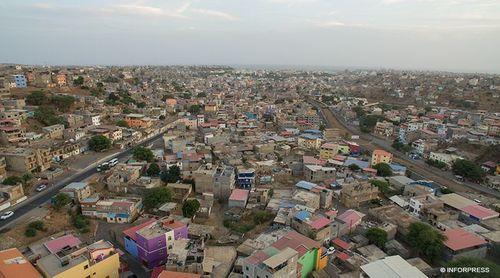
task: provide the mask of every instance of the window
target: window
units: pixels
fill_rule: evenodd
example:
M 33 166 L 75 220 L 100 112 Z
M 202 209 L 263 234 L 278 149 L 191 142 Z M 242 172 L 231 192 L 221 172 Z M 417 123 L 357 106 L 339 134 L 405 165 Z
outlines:
M 84 269 L 88 269 L 89 266 L 88 265 L 84 265 Z

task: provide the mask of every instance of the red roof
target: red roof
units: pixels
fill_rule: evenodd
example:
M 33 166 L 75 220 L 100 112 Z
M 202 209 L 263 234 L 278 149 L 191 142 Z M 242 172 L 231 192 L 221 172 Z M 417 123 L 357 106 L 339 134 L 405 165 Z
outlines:
M 330 224 L 331 222 L 331 220 L 325 217 L 321 217 L 313 221 L 309 224 L 313 229 L 317 230 L 321 229 L 326 226 Z
M 164 227 L 174 229 L 174 230 L 180 228 L 184 227 L 186 224 L 182 222 L 173 220 L 167 221 L 169 220 L 165 221 L 164 220 L 163 225 Z
M 61 237 L 45 242 L 44 245 L 49 251 L 49 252 L 53 254 L 58 252 L 67 246 L 74 247 L 80 245 L 81 243 L 80 239 L 70 234 L 70 235 L 61 236 Z
M 352 227 L 358 225 L 361 220 L 363 216 L 364 218 L 364 214 L 352 209 L 350 209 L 348 210 L 337 217 L 339 219 L 350 226 L 352 229 Z
M 234 189 L 229 199 L 232 200 L 242 201 L 246 201 L 248 197 L 249 193 L 249 191 L 248 190 L 240 189 Z
M 336 257 L 343 261 L 347 261 L 350 257 L 349 255 L 343 252 L 337 252 L 336 255 Z
M 295 250 L 299 253 L 299 257 L 302 257 L 306 252 L 311 250 L 315 248 L 319 248 L 322 246 L 318 242 L 300 234 L 294 231 L 292 231 L 287 234 L 271 245 L 273 247 L 277 249 L 282 250 L 288 247 Z
M 123 231 L 124 234 L 135 241 L 136 239 L 136 232 L 141 229 L 147 226 L 156 221 L 156 219 L 149 219 L 149 220 L 139 225 L 135 226 Z
M 472 216 L 482 220 L 498 217 L 499 213 L 492 210 L 484 207 L 478 204 L 473 204 L 475 205 L 464 206 L 466 207 L 461 208 L 462 211 L 467 213 Z
M 458 251 L 464 249 L 481 245 L 488 243 L 482 238 L 461 228 L 456 228 L 454 229 L 445 230 L 444 234 L 447 238 L 444 243 L 446 246 L 454 251 Z
M 345 250 L 349 250 L 350 248 L 350 244 L 344 241 L 339 238 L 334 238 L 336 239 L 332 240 L 332 244 L 333 244 Z

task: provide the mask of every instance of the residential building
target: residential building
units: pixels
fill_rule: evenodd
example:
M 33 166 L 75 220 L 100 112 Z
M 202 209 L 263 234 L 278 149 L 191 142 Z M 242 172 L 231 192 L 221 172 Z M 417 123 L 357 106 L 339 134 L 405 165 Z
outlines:
M 63 139 L 63 132 L 65 128 L 64 125 L 60 124 L 56 124 L 56 125 L 47 126 L 42 128 L 43 132 L 46 134 L 47 138 L 54 139 Z
M 378 149 L 373 151 L 371 159 L 371 165 L 373 166 L 380 163 L 384 163 L 388 164 L 392 163 L 393 155 L 393 154 L 384 150 L 383 150 Z
M 26 141 L 25 131 L 24 128 L 18 126 L 10 125 L 3 125 L 5 126 L 0 126 L 0 144 L 8 146 L 11 146 L 18 143 Z M 7 120 L 2 120 L 5 121 Z
M 332 167 L 327 167 L 315 165 L 304 165 L 304 179 L 310 182 L 321 182 L 328 179 L 335 178 L 336 176 L 336 169 Z
M 39 171 L 44 171 L 49 168 L 52 158 L 50 149 L 46 148 L 31 149 L 27 148 L 8 148 L 0 150 L 0 157 L 5 157 L 6 169 L 10 171 L 20 172 Z
M 298 253 L 297 251 L 288 247 L 282 250 L 278 250 L 272 247 L 269 247 L 261 251 L 256 251 L 263 256 L 259 259 L 257 255 L 253 255 L 248 258 L 250 263 L 244 262 L 243 272 L 246 277 L 261 277 L 278 278 L 297 277 Z
M 82 214 L 89 217 L 103 219 L 110 223 L 128 223 L 134 221 L 142 209 L 142 199 L 133 197 L 112 198 L 100 199 L 96 196 L 81 200 L 80 204 L 81 206 Z
M 41 278 L 43 277 L 33 266 L 28 259 L 26 259 L 20 251 L 16 248 L 11 248 L 0 251 L 0 277 L 5 278 L 14 278 L 18 277 L 29 278 Z
M 25 75 L 19 74 L 15 74 L 17 75 L 12 75 L 12 79 L 13 81 L 14 87 L 19 88 L 26 88 L 27 86 L 27 80 Z
M 297 142 L 298 146 L 301 148 L 306 149 L 310 149 L 315 150 L 320 149 L 321 144 L 321 140 L 317 135 L 311 134 L 305 133 L 307 134 L 302 134 L 298 137 Z
M 430 152 L 429 156 L 429 160 L 439 161 L 440 162 L 444 163 L 449 167 L 451 167 L 455 160 L 460 159 L 462 159 L 463 158 L 454 154 L 443 153 L 437 152 Z
M 185 223 L 171 219 L 159 219 L 161 220 L 149 221 L 144 224 L 139 225 L 139 227 L 134 227 L 124 231 L 126 246 L 126 250 L 139 259 L 144 266 L 151 268 L 165 264 L 169 252 L 173 247 L 174 241 L 181 239 L 187 239 L 188 235 L 188 228 Z
M 228 208 L 235 207 L 245 208 L 247 203 L 249 194 L 249 190 L 239 189 L 234 189 L 228 200 Z
M 374 129 L 373 133 L 382 136 L 387 137 L 391 137 L 394 133 L 394 124 L 391 122 L 384 121 L 382 122 L 377 122 L 374 128 Z
M 142 129 L 151 127 L 153 123 L 152 120 L 144 115 L 140 114 L 128 114 L 124 116 L 124 120 L 128 125 L 129 127 L 134 128 L 140 128 Z
M 485 258 L 487 253 L 487 241 L 483 238 L 479 236 L 460 228 L 455 228 L 453 229 L 448 229 L 445 231 L 443 233 L 446 238 L 444 242 L 444 246 L 443 255 L 444 260 L 448 261 L 463 257 Z
M 398 255 L 394 256 L 391 256 L 360 266 L 361 272 L 360 277 L 381 278 L 411 277 L 414 278 L 426 278 L 427 276 L 417 268 L 418 267 L 413 266 Z
M 348 208 L 358 208 L 362 204 L 364 204 L 378 198 L 378 194 L 379 192 L 378 187 L 374 186 L 369 182 L 351 182 L 353 183 L 348 183 L 344 185 L 340 192 L 340 202 Z
M 197 193 L 213 193 L 215 198 L 219 200 L 227 200 L 231 193 L 234 188 L 235 178 L 234 167 L 225 165 L 214 166 L 211 164 L 207 164 L 203 165 L 193 173 L 193 177 L 195 181 L 195 189 Z
M 37 267 L 44 277 L 53 278 L 94 277 L 101 277 L 118 278 L 120 265 L 118 250 L 108 241 L 101 240 L 81 248 L 77 247 L 64 247 L 59 251 L 43 257 L 37 260 Z
M 247 168 L 239 167 L 237 169 L 237 182 L 240 187 L 248 189 L 253 187 L 255 183 L 255 169 L 251 168 Z
M 60 192 L 64 193 L 70 196 L 74 201 L 74 202 L 79 203 L 83 200 L 91 196 L 92 194 L 92 189 L 89 184 L 88 182 L 72 182 L 60 190 Z
M 320 153 L 320 158 L 325 160 L 332 159 L 339 154 L 339 145 L 334 143 L 326 143 L 322 145 L 321 144 Z

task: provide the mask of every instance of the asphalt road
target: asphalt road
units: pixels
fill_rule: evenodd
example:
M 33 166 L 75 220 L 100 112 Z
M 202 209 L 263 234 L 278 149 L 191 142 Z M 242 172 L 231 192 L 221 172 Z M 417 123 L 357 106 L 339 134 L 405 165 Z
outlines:
M 14 211 L 14 215 L 8 219 L 0 221 L 0 230 L 6 228 L 13 222 L 31 210 L 36 208 L 48 201 L 64 187 L 71 182 L 78 182 L 91 176 L 97 172 L 95 167 L 86 167 L 89 168 L 78 173 L 73 176 L 51 186 L 44 191 L 41 192 L 23 202 L 5 210 L 4 212 L 11 210 Z M 163 132 L 140 143 L 135 146 L 119 152 L 114 155 L 109 157 L 108 159 L 117 158 L 120 160 L 132 155 L 133 149 L 138 146 L 145 146 L 150 144 L 157 140 L 162 138 Z
M 394 154 L 394 161 L 398 163 L 406 165 L 407 169 L 421 176 L 434 181 L 436 183 L 442 186 L 446 186 L 453 190 L 462 191 L 466 191 L 469 189 L 496 197 L 500 199 L 500 192 L 481 185 L 469 182 L 456 182 L 452 173 L 435 169 L 429 166 L 422 161 L 414 160 L 411 159 L 404 154 L 392 148 L 391 144 L 386 140 L 381 139 L 370 134 L 363 134 L 356 128 L 347 124 L 337 117 L 333 111 L 326 107 L 321 103 L 315 100 L 309 99 L 310 103 L 317 108 L 320 108 L 322 118 L 325 120 L 327 127 L 334 127 L 342 129 L 350 134 L 355 134 L 360 136 L 360 143 L 369 150 L 373 150 L 375 148 L 380 148 L 389 151 Z

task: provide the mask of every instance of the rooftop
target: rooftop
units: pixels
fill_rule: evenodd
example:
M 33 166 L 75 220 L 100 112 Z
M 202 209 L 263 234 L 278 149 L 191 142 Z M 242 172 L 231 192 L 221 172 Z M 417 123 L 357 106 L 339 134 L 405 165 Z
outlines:
M 250 190 L 238 189 L 234 189 L 232 193 L 229 198 L 231 200 L 241 201 L 245 201 L 248 199 L 249 191 Z
M 444 232 L 444 234 L 447 238 L 445 242 L 444 241 L 445 246 L 446 246 L 454 251 L 458 251 L 464 249 L 481 245 L 488 243 L 484 239 L 469 232 L 461 228 L 456 228 L 454 229 L 449 229 Z
M 415 267 L 411 265 L 399 256 L 391 256 L 380 260 L 361 266 L 362 271 L 370 277 L 398 278 L 402 277 L 423 278 L 428 277 Z
M 32 265 L 21 253 L 17 248 L 13 248 L 0 251 L 0 277 L 5 278 L 13 277 L 34 278 L 41 278 L 42 276 Z

